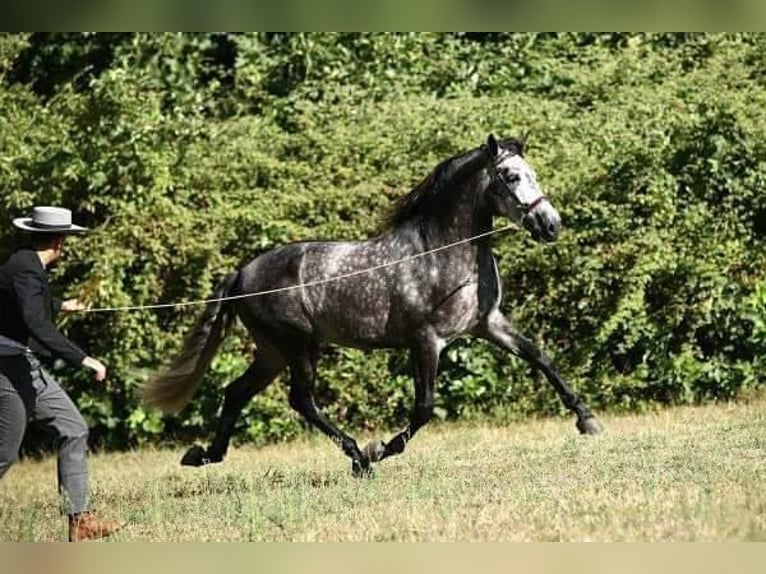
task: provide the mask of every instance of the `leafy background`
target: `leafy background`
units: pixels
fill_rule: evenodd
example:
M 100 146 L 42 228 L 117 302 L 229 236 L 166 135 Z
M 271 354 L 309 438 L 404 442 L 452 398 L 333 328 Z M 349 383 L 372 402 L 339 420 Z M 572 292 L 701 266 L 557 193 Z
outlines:
M 25 215 L 34 204 L 65 204 L 94 232 L 67 244 L 68 254 L 53 273 L 65 296 L 81 296 L 96 306 L 136 305 L 206 298 L 222 275 L 271 247 L 295 240 L 363 238 L 375 233 L 391 204 L 445 158 L 483 143 L 489 131 L 504 137 L 531 131 L 529 157 L 564 220 L 565 230 L 557 244 L 538 245 L 521 233 L 499 236 L 494 243 L 505 291 L 503 310 L 551 355 L 558 367 L 595 410 L 623 411 L 745 397 L 762 387 L 766 333 L 766 286 L 763 239 L 766 230 L 766 73 L 766 37 L 760 34 L 573 34 L 471 33 L 427 34 L 151 34 L 60 33 L 0 35 L 0 220 Z M 241 326 L 225 343 L 194 400 L 180 415 L 164 418 L 138 404 L 136 386 L 176 351 L 200 308 L 70 316 L 63 324 L 70 336 L 108 364 L 111 374 L 105 387 L 93 383 L 86 373 L 59 367 L 56 372 L 91 423 L 93 446 L 114 448 L 195 438 L 212 431 L 223 387 L 245 368 L 253 348 Z M 508 418 L 565 414 L 552 388 L 523 362 L 475 341 L 459 340 L 444 352 L 438 381 L 437 414 L 441 419 Z M 320 364 L 319 403 L 347 429 L 389 429 L 405 421 L 413 398 L 406 355 L 332 348 Z M 236 440 L 256 443 L 289 439 L 305 431 L 305 424 L 287 406 L 284 379 L 278 379 L 242 415 Z M 0 256 L 6 256 L 21 240 L 9 225 L 0 226 Z

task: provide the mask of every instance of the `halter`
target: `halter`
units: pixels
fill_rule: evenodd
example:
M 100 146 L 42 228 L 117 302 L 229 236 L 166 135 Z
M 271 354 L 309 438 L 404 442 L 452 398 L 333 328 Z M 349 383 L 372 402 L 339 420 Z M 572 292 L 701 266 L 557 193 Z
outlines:
M 498 155 L 494 162 L 491 163 L 490 167 L 490 171 L 494 178 L 500 181 L 518 205 L 519 209 L 523 212 L 525 217 L 537 206 L 544 201 L 550 201 L 546 195 L 542 194 L 530 203 L 525 203 L 521 201 L 514 190 L 503 177 L 497 167 L 509 156 L 514 154 L 506 150 L 502 150 Z

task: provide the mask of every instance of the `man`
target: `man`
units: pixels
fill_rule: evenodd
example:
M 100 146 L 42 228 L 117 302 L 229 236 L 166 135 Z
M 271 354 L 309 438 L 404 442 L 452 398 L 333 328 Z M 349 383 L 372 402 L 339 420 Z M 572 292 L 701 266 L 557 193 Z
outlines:
M 69 541 L 79 541 L 107 536 L 117 530 L 118 524 L 99 520 L 90 509 L 88 497 L 88 468 L 86 458 L 88 428 L 77 408 L 67 394 L 40 363 L 38 357 L 62 359 L 74 366 L 90 368 L 99 382 L 106 378 L 106 366 L 89 356 L 60 332 L 52 321 L 59 311 L 72 311 L 84 308 L 76 299 L 62 302 L 51 296 L 45 269 L 61 257 L 64 243 L 69 234 L 85 232 L 85 228 L 72 224 L 70 210 L 54 207 L 35 207 L 31 217 L 14 219 L 13 225 L 29 234 L 30 247 L 16 250 L 0 268 L 0 479 L 16 459 L 28 423 L 42 424 L 54 432 L 58 440 L 58 481 L 69 518 Z

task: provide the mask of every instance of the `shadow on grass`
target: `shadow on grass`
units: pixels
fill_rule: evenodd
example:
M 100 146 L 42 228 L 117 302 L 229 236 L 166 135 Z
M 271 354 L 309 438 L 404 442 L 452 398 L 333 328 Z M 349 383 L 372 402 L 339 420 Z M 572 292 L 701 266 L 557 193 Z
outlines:
M 285 472 L 278 469 L 269 468 L 263 475 L 252 478 L 238 475 L 213 476 L 209 474 L 196 477 L 188 477 L 177 475 L 170 476 L 166 483 L 159 487 L 164 491 L 163 496 L 181 498 L 208 495 L 237 495 L 260 492 L 277 487 L 293 489 L 309 488 L 314 489 L 322 489 L 332 487 L 340 483 L 341 477 L 340 473 L 312 472 L 303 471 L 296 473 Z

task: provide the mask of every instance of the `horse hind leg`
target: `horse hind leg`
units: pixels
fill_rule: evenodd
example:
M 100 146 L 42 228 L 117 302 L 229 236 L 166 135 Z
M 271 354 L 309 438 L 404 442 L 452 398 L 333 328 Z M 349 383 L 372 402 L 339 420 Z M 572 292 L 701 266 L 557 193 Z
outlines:
M 316 427 L 352 459 L 352 471 L 355 477 L 364 477 L 370 474 L 369 460 L 365 460 L 355 440 L 350 436 L 342 431 L 325 416 L 318 408 L 314 399 L 314 384 L 316 375 L 317 353 L 310 349 L 295 356 L 290 362 L 290 383 L 289 400 L 290 406 L 308 422 Z
M 415 386 L 415 403 L 408 426 L 397 434 L 387 443 L 376 439 L 365 446 L 362 452 L 367 462 L 377 462 L 394 455 L 401 454 L 416 432 L 432 418 L 434 406 L 434 388 L 438 365 L 441 343 L 434 337 L 425 336 L 411 349 L 411 355 L 415 368 L 414 378 Z
M 205 448 L 199 445 L 192 446 L 182 458 L 181 464 L 188 466 L 202 466 L 210 463 L 221 462 L 225 456 L 237 421 L 245 405 L 257 394 L 264 390 L 274 379 L 285 366 L 284 360 L 277 353 L 268 353 L 259 349 L 254 360 L 245 372 L 226 387 L 217 430 L 209 448 Z

